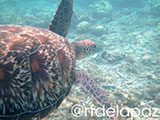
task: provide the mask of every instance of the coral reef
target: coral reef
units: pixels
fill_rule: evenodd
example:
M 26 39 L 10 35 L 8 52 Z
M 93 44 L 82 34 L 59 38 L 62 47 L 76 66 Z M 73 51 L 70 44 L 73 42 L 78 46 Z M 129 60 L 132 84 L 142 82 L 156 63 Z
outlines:
M 75 1 L 76 5 L 80 3 L 87 6 L 75 6 L 75 12 L 73 16 L 71 25 L 67 39 L 70 41 L 78 41 L 84 39 L 90 39 L 97 43 L 97 53 L 77 62 L 77 69 L 83 70 L 89 73 L 102 87 L 108 94 L 110 100 L 115 102 L 114 106 L 118 105 L 122 108 L 123 107 L 131 110 L 134 106 L 142 109 L 146 107 L 160 108 L 160 32 L 160 1 L 158 0 L 153 1 L 149 0 L 99 0 L 101 1 L 96 0 L 92 1 L 87 1 L 86 5 L 84 1 Z M 51 0 L 43 1 L 22 3 L 18 2 L 7 3 L 5 0 L 0 2 L 0 24 L 16 24 L 29 25 L 38 27 L 47 28 L 57 7 L 56 4 L 47 3 Z M 78 104 L 89 107 L 93 104 L 97 107 L 99 107 L 95 101 L 78 86 L 74 85 L 68 97 L 63 102 L 60 107 L 49 116 L 48 120 L 58 120 L 62 119 L 71 120 L 75 119 L 94 120 L 104 120 L 107 118 L 98 118 L 94 115 L 93 117 L 89 116 L 85 117 L 75 118 L 71 113 L 71 108 L 74 104 Z M 151 120 L 152 119 L 143 117 L 141 118 L 133 118 L 139 120 Z M 130 118 L 126 118 L 120 117 L 120 120 L 129 120 Z M 86 7 L 90 9 L 81 9 Z
M 50 24 L 50 21 L 52 18 L 57 6 L 53 3 L 54 4 L 50 4 L 47 2 L 42 0 L 38 1 L 26 1 L 22 2 L 16 1 L 12 0 L 14 1 L 6 1 L 0 4 L 0 16 L 1 22 L 0 24 L 12 24 L 27 25 L 39 27 L 46 28 L 48 28 L 48 24 Z M 42 10 L 43 7 L 43 12 Z

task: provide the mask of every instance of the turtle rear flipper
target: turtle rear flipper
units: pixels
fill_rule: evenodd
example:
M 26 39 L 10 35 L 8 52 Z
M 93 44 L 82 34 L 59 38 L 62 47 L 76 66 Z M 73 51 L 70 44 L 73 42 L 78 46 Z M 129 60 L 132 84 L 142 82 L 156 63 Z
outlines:
M 86 91 L 92 95 L 92 96 L 98 103 L 99 104 L 102 106 L 104 106 L 106 110 L 111 107 L 111 105 L 108 98 L 106 94 L 100 87 L 96 82 L 96 81 L 92 79 L 89 75 L 82 71 L 78 70 L 76 72 L 76 80 L 75 82 L 79 85 Z M 112 114 L 108 117 L 113 116 L 114 120 L 118 120 L 118 116 L 117 118 L 116 113 Z
M 55 15 L 49 26 L 49 30 L 50 30 L 64 37 L 66 37 L 66 35 L 67 35 L 71 20 L 71 19 L 73 12 L 73 0 L 61 0 L 60 4 L 59 5 Z

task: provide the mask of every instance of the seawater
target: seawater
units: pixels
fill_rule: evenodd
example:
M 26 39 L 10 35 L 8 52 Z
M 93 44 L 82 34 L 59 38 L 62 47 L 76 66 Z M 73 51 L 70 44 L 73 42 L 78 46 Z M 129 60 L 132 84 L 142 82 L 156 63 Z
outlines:
M 85 39 L 90 39 L 97 43 L 97 53 L 77 62 L 77 69 L 82 69 L 91 75 L 109 95 L 109 97 L 114 104 L 131 110 L 134 108 L 138 108 L 141 110 L 148 107 L 153 108 L 152 111 L 158 109 L 157 115 L 160 115 L 160 49 L 160 0 L 74 0 L 74 12 L 71 24 L 67 38 L 70 41 L 77 41 Z M 43 28 L 47 29 L 56 11 L 60 0 L 0 0 L 0 24 L 8 24 L 25 25 Z M 54 111 L 47 119 L 50 120 L 67 119 L 65 120 L 77 119 L 69 112 L 71 108 L 66 106 L 76 100 L 82 103 L 89 104 L 84 101 L 92 98 L 82 90 L 76 86 L 73 86 L 74 91 L 69 94 L 68 99 L 60 106 L 58 110 Z M 144 112 L 148 117 L 140 116 L 134 118 L 138 120 L 148 120 L 151 118 L 157 120 L 160 118 L 152 118 L 149 113 L 149 110 Z M 105 119 L 105 117 L 101 118 L 86 116 L 88 117 L 81 117 L 86 120 L 99 119 Z M 120 120 L 125 120 L 124 116 L 120 116 Z M 79 90 L 77 93 L 76 90 Z

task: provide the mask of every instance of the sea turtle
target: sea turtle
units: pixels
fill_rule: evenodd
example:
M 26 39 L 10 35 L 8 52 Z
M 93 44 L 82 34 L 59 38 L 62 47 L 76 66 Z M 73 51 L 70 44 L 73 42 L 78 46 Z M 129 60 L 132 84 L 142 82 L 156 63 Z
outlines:
M 75 69 L 76 65 L 75 63 L 76 59 L 80 59 L 89 54 L 94 50 L 96 46 L 94 42 L 90 40 L 84 40 L 76 42 L 69 43 L 65 38 L 67 34 L 69 27 L 73 10 L 73 0 L 61 0 L 61 1 L 54 17 L 50 25 L 48 30 L 40 28 L 26 26 L 14 25 L 0 25 L 0 120 L 39 120 L 45 117 L 53 110 L 57 108 L 68 94 L 74 82 L 78 84 L 88 92 L 96 99 L 99 104 L 104 105 L 108 108 L 110 104 L 107 97 L 105 93 L 89 75 L 82 71 Z

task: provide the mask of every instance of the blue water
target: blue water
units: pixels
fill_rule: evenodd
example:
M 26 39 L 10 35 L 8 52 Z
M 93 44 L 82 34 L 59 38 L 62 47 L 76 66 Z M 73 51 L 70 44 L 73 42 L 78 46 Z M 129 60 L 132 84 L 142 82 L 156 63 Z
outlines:
M 160 37 L 160 0 L 87 0 L 74 0 L 74 13 L 67 38 L 70 41 L 77 41 L 85 39 L 90 39 L 97 43 L 97 53 L 83 60 L 77 62 L 77 68 L 82 69 L 90 74 L 110 95 L 110 99 L 114 100 L 119 105 L 129 108 L 138 107 L 143 108 L 147 107 L 160 108 Z M 49 24 L 55 13 L 60 0 L 0 0 L 0 24 L 9 24 L 26 25 L 44 28 L 47 29 Z M 70 113 L 65 111 L 65 115 L 61 118 L 60 115 L 55 116 L 51 116 L 47 119 L 52 120 L 62 119 L 71 120 Z M 61 105 L 57 113 L 58 115 L 60 110 L 62 113 L 65 109 L 65 105 Z M 81 95 L 77 95 L 73 91 L 78 100 L 83 94 L 86 98 L 84 91 L 81 91 Z M 86 120 L 93 120 L 89 117 L 85 117 Z M 143 120 L 148 120 L 149 118 L 142 117 Z M 77 89 L 76 86 L 73 87 Z M 72 119 L 77 119 L 73 117 Z M 120 119 L 125 119 L 121 117 Z

